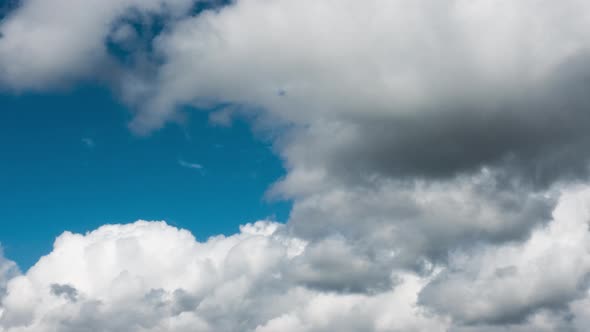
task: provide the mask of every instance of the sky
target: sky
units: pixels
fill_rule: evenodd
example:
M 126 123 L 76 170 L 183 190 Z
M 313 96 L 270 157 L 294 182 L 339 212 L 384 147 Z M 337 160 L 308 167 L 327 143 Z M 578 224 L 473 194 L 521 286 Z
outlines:
M 242 122 L 237 121 L 229 126 L 212 124 L 204 112 L 195 111 L 185 123 L 171 126 L 148 137 L 137 137 L 127 129 L 129 115 L 124 105 L 117 101 L 106 88 L 98 86 L 86 86 L 53 94 L 39 93 L 16 95 L 5 93 L 0 97 L 0 149 L 3 155 L 0 167 L 0 217 L 2 230 L 0 238 L 5 254 L 25 269 L 33 265 L 39 257 L 50 252 L 54 239 L 65 230 L 84 233 L 106 223 L 117 223 L 140 219 L 151 220 L 164 220 L 175 226 L 192 230 L 197 237 L 204 240 L 211 235 L 235 233 L 241 223 L 267 217 L 277 221 L 285 221 L 289 211 L 288 202 L 264 198 L 268 186 L 283 175 L 282 163 L 272 152 L 269 145 Z
M 0 332 L 186 332 L 401 332 L 533 332 L 581 332 L 590 330 L 590 62 L 590 2 L 583 0 L 363 0 L 14 0 L 0 2 Z

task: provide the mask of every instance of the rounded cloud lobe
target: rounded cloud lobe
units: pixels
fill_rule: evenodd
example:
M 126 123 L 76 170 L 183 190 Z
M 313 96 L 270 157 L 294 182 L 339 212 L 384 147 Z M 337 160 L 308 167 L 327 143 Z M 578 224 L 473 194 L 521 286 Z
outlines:
M 28 90 L 45 90 L 70 84 L 77 80 L 105 75 L 104 71 L 119 71 L 109 57 L 108 41 L 116 43 L 120 41 L 121 27 L 125 21 L 144 21 L 150 16 L 178 16 L 188 11 L 194 1 L 189 0 L 157 0 L 139 1 L 135 0 L 117 1 L 110 0 L 81 2 L 65 0 L 44 1 L 34 0 L 27 0 L 18 2 L 16 10 L 8 12 L 1 22 L 0 29 L 0 84 L 17 91 Z
M 189 331 L 492 331 L 501 327 L 511 331 L 588 330 L 588 191 L 590 127 L 589 56 L 590 3 L 582 0 L 547 1 L 459 0 L 448 1 L 244 0 L 220 3 L 211 10 L 191 12 L 194 0 L 96 1 L 91 13 L 74 1 L 27 0 L 3 19 L 0 28 L 0 83 L 15 90 L 44 89 L 98 76 L 96 68 L 109 68 L 112 84 L 136 113 L 130 129 L 145 134 L 176 118 L 179 106 L 225 108 L 211 117 L 229 124 L 233 115 L 244 115 L 263 131 L 268 131 L 288 171 L 270 190 L 268 196 L 291 199 L 294 207 L 286 226 L 263 222 L 243 227 L 241 233 L 197 243 L 190 233 L 159 223 L 106 226 L 86 235 L 63 234 L 52 251 L 23 276 L 0 278 L 9 281 L 1 306 L 0 331 Z M 143 42 L 134 21 L 156 16 L 165 22 L 165 28 Z M 117 57 L 132 56 L 131 64 L 120 63 Z

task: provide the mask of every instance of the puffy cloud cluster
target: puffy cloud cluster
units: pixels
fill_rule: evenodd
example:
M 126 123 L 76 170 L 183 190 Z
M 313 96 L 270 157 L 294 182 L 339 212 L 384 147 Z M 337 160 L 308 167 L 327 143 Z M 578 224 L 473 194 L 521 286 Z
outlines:
M 537 185 L 546 185 L 557 178 L 579 174 L 587 170 L 586 160 L 575 153 L 588 143 L 587 62 L 590 41 L 584 32 L 590 27 L 590 4 L 577 0 L 556 2 L 535 0 L 512 2 L 493 0 L 440 2 L 436 1 L 374 0 L 368 2 L 348 1 L 273 1 L 243 0 L 217 11 L 182 20 L 155 41 L 156 52 L 165 60 L 148 93 L 144 110 L 133 124 L 140 130 L 156 127 L 169 116 L 176 104 L 224 102 L 265 110 L 272 120 L 301 125 L 281 150 L 291 167 L 324 170 L 350 178 L 379 175 L 383 176 L 440 178 L 466 171 L 476 171 L 484 165 L 510 167 Z
M 84 235 L 65 232 L 55 242 L 53 251 L 24 274 L 9 277 L 6 294 L 0 297 L 0 331 L 247 331 L 264 332 L 289 331 L 491 331 L 495 324 L 504 324 L 507 331 L 525 331 L 586 330 L 589 318 L 590 236 L 588 225 L 590 218 L 590 188 L 584 187 L 563 194 L 550 223 L 536 228 L 526 241 L 457 252 L 445 267 L 436 268 L 432 273 L 420 275 L 402 270 L 389 269 L 389 283 L 383 283 L 381 288 L 365 291 L 354 288 L 374 281 L 368 264 L 340 239 L 334 238 L 313 244 L 290 235 L 285 225 L 264 221 L 242 226 L 240 233 L 228 237 L 217 236 L 200 243 L 187 231 L 172 227 L 163 222 L 140 221 L 126 225 L 107 225 Z M 342 285 L 349 285 L 348 291 L 342 291 Z
M 442 2 L 434 0 L 238 0 L 231 2 L 208 2 L 216 10 L 194 11 L 195 1 L 179 0 L 78 2 L 70 0 L 26 0 L 0 23 L 0 82 L 13 89 L 44 88 L 112 71 L 111 80 L 136 112 L 130 128 L 144 134 L 175 118 L 180 105 L 227 107 L 212 115 L 212 121 L 227 124 L 235 113 L 251 117 L 254 125 L 270 132 L 277 153 L 283 158 L 288 174 L 270 189 L 269 196 L 292 199 L 293 209 L 287 225 L 260 223 L 244 227 L 240 234 L 197 243 L 191 235 L 162 224 L 139 223 L 123 226 L 106 226 L 86 235 L 63 234 L 53 251 L 23 276 L 12 278 L 2 304 L 0 331 L 52 330 L 161 331 L 494 331 L 501 327 L 510 331 L 586 331 L 590 325 L 588 231 L 590 191 L 583 188 L 589 177 L 590 101 L 588 94 L 590 71 L 590 2 L 583 0 L 455 0 Z M 145 38 L 137 22 L 164 20 L 166 27 Z M 117 50 L 134 57 L 130 63 L 117 63 Z
M 121 44 L 138 37 L 132 24 L 148 24 L 155 16 L 166 17 L 179 17 L 191 10 L 194 0 L 149 0 L 145 1 L 131 0 L 99 0 L 85 1 L 55 0 L 51 1 L 35 0 L 24 0 L 14 5 L 17 9 L 7 13 L 0 26 L 0 84 L 4 85 L 16 90 L 33 89 L 46 89 L 70 83 L 75 80 L 102 75 L 115 75 L 119 69 L 109 56 L 108 43 Z
M 545 227 L 537 230 L 523 243 L 509 244 L 498 247 L 484 247 L 469 253 L 461 253 L 452 258 L 448 268 L 437 276 L 435 280 L 426 287 L 421 295 L 421 301 L 451 315 L 461 321 L 469 323 L 486 322 L 490 323 L 519 322 L 540 308 L 563 310 L 571 301 L 587 297 L 590 273 L 590 233 L 588 228 L 590 220 L 589 189 L 579 192 L 566 194 L 553 213 L 554 220 Z
M 417 292 L 424 283 L 417 276 L 408 275 L 399 287 L 386 289 L 374 296 L 321 292 L 304 285 L 311 280 L 321 283 L 342 282 L 351 272 L 341 270 L 348 253 L 338 241 L 329 241 L 322 246 L 323 271 L 316 271 L 319 247 L 307 250 L 305 241 L 284 235 L 284 226 L 268 222 L 259 222 L 242 226 L 240 233 L 229 237 L 214 237 L 203 243 L 198 243 L 190 233 L 159 222 L 139 221 L 133 224 L 104 226 L 86 235 L 65 233 L 56 240 L 53 251 L 43 258 L 25 274 L 12 278 L 8 284 L 8 293 L 1 301 L 0 332 L 21 331 L 329 331 L 335 328 L 344 331 L 389 330 L 393 328 L 406 331 L 440 327 L 440 322 L 424 314 L 414 306 L 417 299 Z M 353 280 L 365 275 L 349 275 Z M 391 311 L 397 311 L 394 317 L 389 316 Z

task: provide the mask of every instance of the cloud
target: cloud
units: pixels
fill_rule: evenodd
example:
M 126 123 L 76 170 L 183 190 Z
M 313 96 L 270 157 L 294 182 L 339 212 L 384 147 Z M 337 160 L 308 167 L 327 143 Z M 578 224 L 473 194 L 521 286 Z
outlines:
M 270 3 L 263 1 L 239 1 L 220 10 L 182 20 L 155 40 L 155 50 L 165 61 L 146 96 L 143 109 L 132 126 L 141 131 L 159 127 L 174 111 L 176 105 L 222 103 L 247 105 L 256 110 L 262 109 L 273 121 L 300 125 L 280 150 L 291 167 L 316 167 L 349 179 L 376 176 L 397 177 L 447 178 L 464 172 L 476 172 L 483 166 L 506 169 L 530 185 L 545 187 L 560 179 L 587 176 L 588 155 L 582 152 L 589 141 L 588 130 L 590 119 L 587 114 L 588 41 L 580 32 L 587 28 L 587 4 L 576 0 L 541 5 L 535 1 L 523 1 L 509 5 L 496 1 L 454 1 L 441 4 L 435 1 L 372 1 L 368 2 L 298 1 L 281 0 Z
M 478 174 L 442 182 L 428 182 L 382 181 L 372 187 L 337 184 L 319 188 L 296 199 L 291 213 L 289 226 L 296 235 L 316 242 L 335 233 L 342 235 L 358 249 L 372 257 L 386 257 L 390 263 L 416 270 L 428 269 L 432 263 L 438 264 L 446 261 L 450 252 L 476 245 L 518 241 L 526 238 L 534 227 L 550 221 L 550 212 L 555 200 L 555 194 L 545 193 L 531 193 L 525 189 L 512 187 L 504 188 L 493 175 L 484 171 Z M 301 185 L 297 177 L 287 178 L 288 186 Z
M 447 266 L 437 268 L 432 273 L 420 274 L 389 267 L 389 281 L 382 280 L 370 291 L 360 289 L 376 275 L 369 262 L 341 238 L 335 237 L 316 244 L 291 236 L 286 225 L 263 221 L 242 226 L 238 235 L 210 237 L 206 242 L 198 242 L 191 233 L 160 222 L 139 221 L 125 225 L 106 225 L 84 235 L 66 232 L 57 238 L 51 253 L 43 257 L 25 274 L 11 276 L 0 304 L 0 332 L 23 331 L 249 331 L 263 332 L 276 331 L 493 331 L 501 324 L 506 331 L 525 331 L 586 330 L 588 319 L 590 256 L 588 222 L 590 218 L 590 188 L 580 187 L 564 191 L 549 223 L 537 227 L 525 242 L 482 246 L 476 251 L 458 250 Z
M 141 109 L 131 127 L 140 132 L 157 128 L 176 113 L 176 105 L 240 105 L 240 111 L 254 114 L 256 125 L 274 132 L 275 151 L 283 158 L 287 171 L 285 178 L 273 187 L 270 194 L 293 200 L 294 206 L 288 226 L 297 236 L 319 243 L 337 233 L 368 257 L 394 252 L 393 264 L 426 271 L 431 264 L 444 264 L 452 251 L 480 244 L 522 241 L 539 225 L 548 222 L 558 188 L 564 184 L 588 181 L 590 119 L 587 111 L 588 41 L 581 32 L 588 28 L 588 4 L 575 0 L 552 3 L 525 1 L 509 4 L 493 0 L 440 2 L 434 1 L 268 1 L 238 1 L 223 8 L 180 20 L 155 40 L 153 49 L 164 61 L 140 98 Z
M 94 140 L 90 138 L 82 138 L 81 141 L 87 148 L 94 148 L 96 144 Z
M 204 169 L 202 165 L 197 163 L 192 163 L 179 159 L 178 162 L 180 166 L 191 169 L 200 170 L 202 171 Z
M 572 301 L 587 297 L 590 273 L 590 247 L 588 223 L 590 219 L 590 190 L 586 189 L 565 194 L 553 214 L 554 220 L 549 224 L 534 231 L 530 238 L 523 243 L 511 244 L 485 248 L 467 253 L 462 253 L 453 258 L 447 269 L 436 277 L 434 281 L 423 290 L 420 296 L 421 302 L 447 313 L 468 324 L 491 323 L 501 324 L 522 322 L 541 308 L 553 310 L 565 310 Z
M 84 79 L 91 79 L 103 75 L 102 79 L 110 79 L 109 75 L 114 75 L 119 69 L 111 57 L 105 41 L 112 37 L 116 43 L 121 34 L 120 24 L 126 20 L 137 21 L 145 20 L 152 15 L 156 15 L 176 17 L 188 12 L 193 2 L 192 0 L 157 0 L 139 1 L 135 0 L 117 1 L 93 1 L 83 4 L 77 1 L 61 0 L 48 2 L 41 0 L 20 1 L 16 9 L 9 12 L 0 24 L 0 84 L 17 91 L 29 89 L 42 90 L 50 89 Z
M 428 327 L 439 328 L 437 320 L 427 317 L 412 307 L 422 280 L 408 274 L 396 289 L 388 288 L 374 296 L 328 293 L 306 288 L 283 273 L 294 259 L 300 259 L 306 243 L 284 235 L 283 225 L 266 222 L 244 225 L 239 234 L 227 237 L 219 236 L 200 243 L 187 231 L 174 228 L 162 222 L 139 221 L 133 224 L 104 226 L 85 235 L 64 233 L 56 240 L 52 253 L 42 258 L 24 275 L 13 278 L 8 285 L 8 293 L 1 303 L 0 330 L 7 332 L 18 331 L 70 331 L 91 330 L 114 331 L 277 331 L 278 326 L 284 326 L 284 331 L 327 331 L 339 327 L 344 331 L 369 330 L 374 328 L 385 331 L 390 327 L 406 330 L 422 330 Z M 341 244 L 327 244 L 336 253 Z M 397 320 L 388 317 L 395 306 Z M 342 321 L 344 312 L 349 318 Z

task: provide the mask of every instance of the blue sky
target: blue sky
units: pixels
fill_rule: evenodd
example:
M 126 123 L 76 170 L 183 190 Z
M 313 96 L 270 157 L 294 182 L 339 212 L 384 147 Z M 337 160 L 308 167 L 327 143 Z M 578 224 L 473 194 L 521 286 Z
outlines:
M 64 231 L 86 232 L 106 223 L 128 223 L 138 219 L 165 220 L 172 225 L 191 230 L 200 240 L 216 234 L 234 234 L 239 225 L 267 217 L 285 222 L 290 203 L 265 200 L 264 194 L 270 184 L 283 174 L 281 163 L 272 152 L 268 143 L 253 134 L 245 122 L 235 121 L 231 127 L 210 125 L 206 112 L 193 111 L 184 125 L 171 125 L 146 137 L 133 136 L 127 126 L 131 114 L 108 90 L 98 86 L 88 86 L 50 94 L 0 95 L 0 202 L 0 240 L 7 255 L 25 269 L 30 266 L 42 255 L 49 253 L 55 237 Z M 188 167 L 190 163 L 200 165 L 201 169 Z

